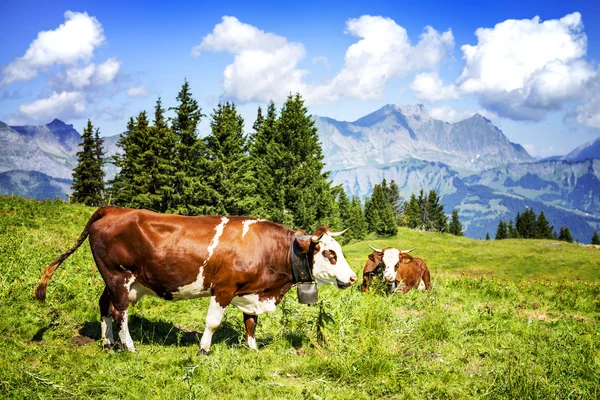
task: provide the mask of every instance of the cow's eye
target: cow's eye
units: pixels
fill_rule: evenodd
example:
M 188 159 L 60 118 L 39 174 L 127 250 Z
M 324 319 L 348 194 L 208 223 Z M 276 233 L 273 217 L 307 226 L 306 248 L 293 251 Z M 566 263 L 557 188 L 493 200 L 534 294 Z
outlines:
M 324 257 L 329 260 L 331 264 L 335 265 L 337 261 L 337 256 L 334 250 L 324 250 L 322 253 L 323 257 Z

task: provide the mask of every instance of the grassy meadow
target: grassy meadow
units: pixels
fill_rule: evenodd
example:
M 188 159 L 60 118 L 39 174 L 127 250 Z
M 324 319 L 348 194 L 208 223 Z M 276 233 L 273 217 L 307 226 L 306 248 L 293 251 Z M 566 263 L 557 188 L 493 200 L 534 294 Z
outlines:
M 102 279 L 95 269 L 87 242 L 62 265 L 50 282 L 46 304 L 37 303 L 31 296 L 45 266 L 74 243 L 94 209 L 50 201 L 43 202 L 0 196 L 0 397 L 22 399 L 45 398 L 184 399 L 188 398 L 253 399 L 342 399 L 399 398 L 403 399 L 476 398 L 505 399 L 600 398 L 600 248 L 543 240 L 482 241 L 400 229 L 396 238 L 365 241 L 344 246 L 345 255 L 359 276 L 370 250 L 367 245 L 417 248 L 413 254 L 424 259 L 431 271 L 433 291 L 386 296 L 380 283 L 364 294 L 359 291 L 360 283 L 344 291 L 331 287 L 320 289 L 320 302 L 310 307 L 298 304 L 294 288 L 273 314 L 260 316 L 256 334 L 259 351 L 245 349 L 242 312 L 231 306 L 215 335 L 209 358 L 197 355 L 197 344 L 203 331 L 208 299 L 171 302 L 147 297 L 130 309 L 130 328 L 138 353 L 101 350 L 98 299 L 103 289 Z

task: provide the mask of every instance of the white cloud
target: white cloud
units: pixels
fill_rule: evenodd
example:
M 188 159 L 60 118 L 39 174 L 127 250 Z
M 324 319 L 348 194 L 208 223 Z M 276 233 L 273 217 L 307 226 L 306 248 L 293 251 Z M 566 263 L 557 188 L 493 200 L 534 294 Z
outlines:
M 226 96 L 234 98 L 242 102 L 259 101 L 264 102 L 272 99 L 276 101 L 284 99 L 289 93 L 298 91 L 305 92 L 306 86 L 301 82 L 307 71 L 297 69 L 297 64 L 305 55 L 305 50 L 302 44 L 289 42 L 286 38 L 262 31 L 251 25 L 240 22 L 236 17 L 224 16 L 221 23 L 215 26 L 212 33 L 205 36 L 200 44 L 193 48 L 191 54 L 199 57 L 202 51 L 208 51 L 221 52 L 225 51 L 235 54 L 234 62 L 227 66 L 224 72 L 222 85 Z
M 64 13 L 65 23 L 54 30 L 39 32 L 38 37 L 32 41 L 23 57 L 18 58 L 2 69 L 3 75 L 2 84 L 6 85 L 16 81 L 24 81 L 33 79 L 37 76 L 38 70 L 47 68 L 56 65 L 73 65 L 80 61 L 89 62 L 93 55 L 95 49 L 105 41 L 102 26 L 95 17 L 90 17 L 86 12 L 82 13 L 68 11 Z
M 454 38 L 450 30 L 441 34 L 430 27 L 426 27 L 417 44 L 412 46 L 405 29 L 389 18 L 365 15 L 357 19 L 351 19 L 346 22 L 347 33 L 360 38 L 358 42 L 350 46 L 346 52 L 344 67 L 331 81 L 321 85 L 310 85 L 303 81 L 308 72 L 298 68 L 298 63 L 306 56 L 303 44 L 290 42 L 286 38 L 260 30 L 256 27 L 241 22 L 235 17 L 226 16 L 214 28 L 212 33 L 205 36 L 200 44 L 194 47 L 190 53 L 194 56 L 200 56 L 203 51 L 229 52 L 235 55 L 233 63 L 225 68 L 222 84 L 226 95 L 242 102 L 282 100 L 291 92 L 300 91 L 309 102 L 334 101 L 341 97 L 352 97 L 362 99 L 376 99 L 382 97 L 385 84 L 389 79 L 427 68 L 436 68 L 454 45 Z
M 42 122 L 58 118 L 65 120 L 72 118 L 81 117 L 85 112 L 87 107 L 84 93 L 78 91 L 68 92 L 65 91 L 60 93 L 54 92 L 50 97 L 37 100 L 28 104 L 21 105 L 19 109 L 18 115 L 24 118 L 28 121 Z
M 594 79 L 590 80 L 586 85 L 583 95 L 583 102 L 567 113 L 566 118 L 568 122 L 576 123 L 592 129 L 600 129 L 600 73 L 597 73 Z
M 499 118 L 497 114 L 484 109 L 456 109 L 450 106 L 444 105 L 445 106 L 436 107 L 432 108 L 429 112 L 430 116 L 435 119 L 440 120 L 444 122 L 454 123 L 471 117 L 476 114 L 479 114 L 493 121 L 498 121 Z
M 414 94 L 417 99 L 428 101 L 433 103 L 444 100 L 453 99 L 458 99 L 460 96 L 455 86 L 453 85 L 444 86 L 442 81 L 437 72 L 433 72 L 429 73 L 425 72 L 416 75 L 409 88 L 414 91 Z
M 461 93 L 472 93 L 478 95 L 481 103 L 485 108 L 492 110 L 503 116 L 518 120 L 542 120 L 548 111 L 561 109 L 566 102 L 579 99 L 587 81 L 594 75 L 594 70 L 585 60 L 587 49 L 587 38 L 584 33 L 580 14 L 576 12 L 560 19 L 541 21 L 539 17 L 521 20 L 507 20 L 498 24 L 493 28 L 478 28 L 475 33 L 479 41 L 476 46 L 466 45 L 461 47 L 466 64 L 457 82 Z
M 130 87 L 127 91 L 127 95 L 131 97 L 140 97 L 147 96 L 148 92 L 145 86 L 141 86 L 139 87 Z
M 454 46 L 454 40 L 451 29 L 440 35 L 436 30 L 427 25 L 416 46 L 412 46 L 406 30 L 391 19 L 378 16 L 364 15 L 357 19 L 351 19 L 347 21 L 347 33 L 360 38 L 358 42 L 349 47 L 345 56 L 345 63 L 342 70 L 328 85 L 317 92 L 317 100 L 336 100 L 341 96 L 352 97 L 362 99 L 381 99 L 385 85 L 389 79 L 427 68 L 435 68 Z
M 53 81 L 53 86 L 78 90 L 87 87 L 98 87 L 112 82 L 116 77 L 120 68 L 120 62 L 114 58 L 111 58 L 99 65 L 91 64 L 81 68 L 76 67 L 67 69 L 64 73 L 58 74 L 56 78 Z

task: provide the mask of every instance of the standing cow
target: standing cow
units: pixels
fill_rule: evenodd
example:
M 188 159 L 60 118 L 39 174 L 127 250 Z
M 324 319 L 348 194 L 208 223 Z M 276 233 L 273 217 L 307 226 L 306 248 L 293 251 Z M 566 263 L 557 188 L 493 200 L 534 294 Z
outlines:
M 422 283 L 427 291 L 431 289 L 430 278 L 430 272 L 422 259 L 413 257 L 408 254 L 415 249 L 401 250 L 390 247 L 379 249 L 370 246 L 373 251 L 369 256 L 369 258 L 363 270 L 363 282 L 360 289 L 365 292 L 371 280 L 371 276 L 382 270 L 384 279 L 392 284 L 393 290 L 401 286 L 401 293 L 405 293 L 411 289 L 420 287 Z
M 335 284 L 342 289 L 351 285 L 358 279 L 342 254 L 342 248 L 334 238 L 344 232 L 335 233 L 322 226 L 312 235 L 305 235 L 273 222 L 245 217 L 198 216 L 194 217 L 162 214 L 149 211 L 107 206 L 98 209 L 91 217 L 75 245 L 47 266 L 35 293 L 35 298 L 45 301 L 47 284 L 59 265 L 78 248 L 88 236 L 93 257 L 106 286 L 99 300 L 101 316 L 101 333 L 103 346 L 113 346 L 112 318 L 120 329 L 119 336 L 124 347 L 133 353 L 136 349 L 128 331 L 128 305 L 146 295 L 157 296 L 167 300 L 180 300 L 201 297 L 210 297 L 205 329 L 199 346 L 202 353 L 208 356 L 213 333 L 220 324 L 226 308 L 232 303 L 244 313 L 247 346 L 253 349 L 257 348 L 254 335 L 258 314 L 273 312 L 285 293 L 299 281 L 297 269 L 292 270 L 292 259 L 299 260 L 308 270 L 302 276 L 312 276 L 318 285 Z

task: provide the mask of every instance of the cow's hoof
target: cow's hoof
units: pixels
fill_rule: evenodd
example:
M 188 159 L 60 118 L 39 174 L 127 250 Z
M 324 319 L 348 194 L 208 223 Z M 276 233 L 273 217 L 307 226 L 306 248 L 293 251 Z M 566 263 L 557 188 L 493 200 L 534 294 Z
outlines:
M 115 344 L 113 343 L 103 343 L 102 345 L 102 349 L 107 351 L 112 353 L 115 346 Z
M 208 349 L 208 351 L 204 349 L 200 349 L 199 352 L 200 354 L 204 356 L 208 356 L 210 355 L 210 351 Z

